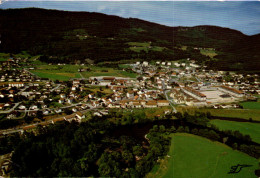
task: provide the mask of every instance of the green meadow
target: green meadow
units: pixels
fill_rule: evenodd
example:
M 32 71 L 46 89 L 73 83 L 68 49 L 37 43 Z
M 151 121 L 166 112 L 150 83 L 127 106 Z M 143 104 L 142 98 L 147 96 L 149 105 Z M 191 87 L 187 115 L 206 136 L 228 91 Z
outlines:
M 52 79 L 50 80 L 59 80 L 66 81 L 72 78 L 80 78 L 82 77 L 87 78 L 93 76 L 108 76 L 127 77 L 134 78 L 138 75 L 136 73 L 132 73 L 124 71 L 111 68 L 104 67 L 90 66 L 70 65 L 71 64 L 61 65 L 50 65 L 44 64 L 42 66 L 40 62 L 39 64 L 35 70 L 30 71 L 40 77 Z M 89 71 L 81 72 L 82 76 L 80 74 L 77 70 L 81 68 L 88 68 L 91 70 Z
M 150 46 L 152 45 L 148 42 L 128 42 L 130 43 L 126 43 L 130 46 L 129 49 L 136 52 L 139 52 L 143 50 L 143 51 L 148 52 L 149 50 L 154 51 L 164 51 L 162 50 L 166 48 L 162 47 L 156 46 Z
M 209 58 L 212 58 L 218 54 L 213 50 L 211 49 L 201 49 L 200 52 L 203 56 L 204 55 L 211 57 Z
M 60 80 L 65 81 L 70 79 L 71 78 L 80 78 L 80 76 L 78 72 L 78 67 L 80 66 L 72 65 L 66 65 L 62 66 L 54 65 L 40 65 L 34 70 L 32 70 L 30 71 L 40 77 L 44 78 L 48 78 L 52 80 Z
M 237 130 L 241 132 L 242 134 L 249 135 L 252 139 L 254 141 L 258 143 L 260 143 L 260 123 L 241 122 L 229 121 L 221 120 L 215 119 L 217 120 L 212 120 L 209 122 L 215 125 L 221 130 L 230 130 L 234 131 Z
M 212 116 L 225 117 L 236 118 L 240 118 L 249 120 L 251 117 L 253 120 L 260 121 L 260 109 L 218 109 L 206 108 L 202 108 L 186 107 L 177 107 L 177 109 L 178 111 L 183 113 L 185 112 L 192 113 L 190 114 L 197 112 L 195 111 L 202 112 L 210 112 Z
M 170 151 L 169 152 L 165 159 L 161 160 L 159 165 L 155 166 L 151 172 L 145 177 L 161 178 L 159 177 L 168 178 L 174 178 L 172 177 L 181 178 L 246 178 L 256 178 L 254 171 L 259 168 L 258 160 L 243 153 L 235 150 L 221 143 L 217 142 L 213 142 L 205 138 L 189 134 L 184 133 L 172 134 Z M 250 167 L 246 167 L 242 169 L 239 173 L 233 174 L 228 174 L 232 166 L 236 166 L 237 164 L 241 164 L 250 165 Z
M 244 109 L 259 109 L 260 111 L 260 102 L 241 102 L 240 105 L 242 105 Z

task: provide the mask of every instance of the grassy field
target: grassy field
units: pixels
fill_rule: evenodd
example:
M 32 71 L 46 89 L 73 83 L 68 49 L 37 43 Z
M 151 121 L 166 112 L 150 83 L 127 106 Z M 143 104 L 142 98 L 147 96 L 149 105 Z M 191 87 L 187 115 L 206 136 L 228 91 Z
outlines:
M 134 78 L 138 75 L 136 73 L 132 73 L 124 71 L 111 68 L 102 67 L 92 66 L 91 69 L 91 71 L 87 72 L 82 72 L 82 75 L 86 78 L 93 76 L 110 76 L 123 77 L 127 77 Z
M 210 122 L 215 125 L 221 130 L 233 130 L 233 131 L 237 130 L 241 132 L 242 134 L 249 135 L 252 139 L 254 141 L 258 143 L 260 143 L 260 124 L 258 123 L 240 122 L 231 121 L 217 120 L 218 119 L 210 121 Z
M 37 68 L 37 69 L 30 71 L 40 77 L 47 78 L 49 78 L 53 80 L 60 80 L 64 81 L 68 80 L 72 78 L 81 78 L 80 74 L 78 71 L 79 68 L 88 68 L 92 69 L 90 71 L 86 71 L 81 73 L 83 77 L 87 78 L 93 76 L 109 76 L 128 77 L 134 78 L 138 75 L 135 73 L 130 73 L 125 71 L 117 70 L 116 69 L 103 67 L 89 66 L 69 65 L 39 65 L 41 64 L 40 62 Z
M 129 42 L 128 45 L 132 46 L 129 49 L 136 52 L 139 52 L 143 50 L 146 52 L 150 51 L 148 50 L 157 51 L 161 51 L 165 48 L 163 47 L 155 46 L 151 46 L 151 44 L 147 42 L 142 43 L 140 42 Z
M 151 173 L 145 177 L 152 177 L 157 178 L 159 177 L 170 178 L 174 177 L 179 178 L 245 178 L 256 178 L 254 172 L 258 167 L 258 160 L 245 154 L 241 152 L 232 150 L 231 148 L 223 144 L 217 142 L 213 142 L 207 139 L 197 136 L 183 133 L 173 134 L 172 138 L 170 150 L 168 154 L 171 157 L 166 157 L 161 163 L 160 165 L 154 167 Z M 239 173 L 233 174 L 228 174 L 232 166 L 238 165 L 237 164 L 253 165 L 250 167 L 246 167 L 242 169 Z
M 216 109 L 204 108 L 200 108 L 184 107 L 179 107 L 176 109 L 180 112 L 186 112 L 184 111 L 191 113 L 191 114 L 195 112 L 195 111 L 202 112 L 210 112 L 212 116 L 227 117 L 240 118 L 247 119 L 252 118 L 253 120 L 260 121 L 260 110 L 258 109 Z
M 218 54 L 213 50 L 209 49 L 201 49 L 200 52 L 203 56 L 204 55 L 211 57 L 209 58 L 212 58 Z
M 112 94 L 113 94 L 113 91 L 110 89 L 103 86 L 102 87 L 98 86 L 93 86 L 85 88 L 85 89 L 92 91 L 93 93 L 97 93 L 97 91 L 99 91 L 105 94 L 105 96 Z
M 71 78 L 80 78 L 78 71 L 79 66 L 73 65 L 66 65 L 62 66 L 54 65 L 39 65 L 36 70 L 32 70 L 30 71 L 40 77 L 44 78 L 48 78 L 52 80 L 60 80 L 65 81 L 63 80 L 68 80 Z
M 260 102 L 241 102 L 240 104 L 242 105 L 244 109 L 256 109 L 260 110 Z

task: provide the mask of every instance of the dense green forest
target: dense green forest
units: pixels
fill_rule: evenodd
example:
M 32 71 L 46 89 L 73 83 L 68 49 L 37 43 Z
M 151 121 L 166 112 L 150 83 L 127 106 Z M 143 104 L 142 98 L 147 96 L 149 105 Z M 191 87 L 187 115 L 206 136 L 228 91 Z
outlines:
M 97 13 L 79 12 L 71 12 L 30 8 L 26 9 L 16 9 L 0 10 L 0 29 L 1 37 L 0 52 L 13 53 L 18 53 L 22 51 L 26 51 L 32 55 L 42 55 L 41 60 L 48 62 L 57 62 L 74 63 L 78 61 L 86 62 L 86 59 L 90 59 L 97 63 L 101 61 L 112 61 L 138 59 L 145 60 L 177 60 L 189 57 L 204 63 L 211 68 L 215 68 L 221 70 L 260 70 L 259 55 L 260 40 L 259 35 L 251 36 L 247 36 L 238 31 L 226 28 L 211 26 L 181 27 L 169 27 L 137 19 L 129 18 L 125 18 Z M 181 50 L 181 46 L 188 46 L 192 49 L 195 47 L 208 48 L 215 48 L 220 54 L 214 58 L 218 60 L 209 60 L 209 58 L 200 54 L 199 51 L 189 50 Z M 149 44 L 149 48 L 143 50 L 137 51 L 130 50 L 129 42 L 141 42 Z
M 145 118 L 142 111 L 135 113 L 119 111 L 110 111 L 109 115 L 99 118 L 91 116 L 88 121 L 80 124 L 76 122 L 59 122 L 53 125 L 46 127 L 39 127 L 32 132 L 26 132 L 22 135 L 16 134 L 9 136 L 0 137 L 0 154 L 4 154 L 14 150 L 12 158 L 12 168 L 11 176 L 20 177 L 36 177 L 41 176 L 51 177 L 60 176 L 64 177 L 81 176 L 85 176 L 123 177 L 144 177 L 157 163 L 158 158 L 162 158 L 167 154 L 170 144 L 169 134 L 179 132 L 188 133 L 205 137 L 211 140 L 221 142 L 231 147 L 235 150 L 238 150 L 258 159 L 260 156 L 260 145 L 252 141 L 249 135 L 244 135 L 237 131 L 226 130 L 221 132 L 216 126 L 209 123 L 211 116 L 209 113 L 196 113 L 193 115 L 177 113 L 173 116 L 169 115 L 161 119 L 156 118 L 152 119 Z

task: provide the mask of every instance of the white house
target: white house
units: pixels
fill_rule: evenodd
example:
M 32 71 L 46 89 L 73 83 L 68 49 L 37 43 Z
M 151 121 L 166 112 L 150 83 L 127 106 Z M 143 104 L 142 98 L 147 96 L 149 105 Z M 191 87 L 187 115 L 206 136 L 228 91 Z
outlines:
M 17 88 L 21 87 L 24 87 L 24 83 L 22 82 L 11 82 L 13 83 L 9 83 L 9 87 L 19 87 Z

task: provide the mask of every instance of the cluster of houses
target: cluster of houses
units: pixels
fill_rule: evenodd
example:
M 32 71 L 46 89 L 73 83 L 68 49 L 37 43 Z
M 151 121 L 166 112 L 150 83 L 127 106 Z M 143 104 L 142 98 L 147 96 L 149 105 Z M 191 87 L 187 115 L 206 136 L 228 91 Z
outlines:
M 252 94 L 260 94 L 259 88 L 259 77 L 257 74 L 244 76 L 243 74 L 229 73 L 221 71 L 206 70 L 206 66 L 200 66 L 196 64 L 194 60 L 187 59 L 187 62 L 176 62 L 172 63 L 168 62 L 156 62 L 156 65 L 152 65 L 147 62 L 138 62 L 134 65 L 133 70 L 139 74 L 143 75 L 143 81 L 151 84 L 145 86 L 151 86 L 159 90 L 165 89 L 170 91 L 170 97 L 172 98 L 172 102 L 176 104 L 185 104 L 191 106 L 211 106 L 217 103 L 224 103 L 235 102 L 239 101 L 246 100 L 252 96 Z M 228 78 L 234 79 L 229 81 Z
M 162 62 L 158 61 L 152 64 L 146 61 L 128 65 L 130 70 L 140 75 L 136 79 L 113 76 L 94 76 L 87 79 L 75 79 L 71 81 L 56 83 L 47 79 L 40 79 L 25 68 L 23 70 L 19 64 L 20 59 L 10 59 L 2 64 L 0 74 L 1 85 L 0 96 L 0 111 L 6 112 L 10 110 L 9 114 L 10 118 L 16 117 L 18 112 L 27 112 L 28 116 L 37 116 L 41 111 L 44 116 L 62 113 L 67 107 L 75 113 L 90 107 L 97 108 L 152 108 L 170 106 L 171 103 L 176 104 L 184 104 L 190 106 L 212 106 L 221 103 L 233 102 L 247 99 L 254 94 L 260 94 L 259 85 L 259 77 L 257 74 L 247 75 L 218 71 L 206 70 L 206 66 L 199 66 L 194 60 L 188 59 L 186 61 L 172 62 Z M 100 87 L 100 90 L 91 90 L 91 89 Z M 111 91 L 107 93 L 102 91 L 104 89 Z

